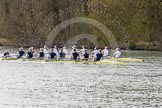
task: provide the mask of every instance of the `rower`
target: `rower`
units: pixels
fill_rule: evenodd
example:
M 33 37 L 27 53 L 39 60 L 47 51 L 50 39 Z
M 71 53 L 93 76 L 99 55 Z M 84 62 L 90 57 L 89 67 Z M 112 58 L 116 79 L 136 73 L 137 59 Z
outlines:
M 80 49 L 80 52 L 82 56 L 85 54 L 85 50 L 86 50 L 83 44 L 81 51 Z
M 103 50 L 99 49 L 97 55 L 96 53 L 95 61 L 100 61 L 101 60 L 103 56 L 102 51 Z
M 76 50 L 77 49 L 72 50 L 74 51 L 72 54 L 72 59 L 76 61 L 78 60 L 79 54 Z
M 49 58 L 52 59 L 56 59 L 56 53 L 55 53 L 53 48 L 51 48 L 50 51 Z
M 34 47 L 30 47 L 30 51 L 34 53 L 35 53 L 35 51 Z
M 116 48 L 116 50 L 114 54 L 113 55 L 114 58 L 120 58 L 121 54 L 121 52 L 119 48 Z
M 96 55 L 98 52 L 98 51 L 97 47 L 95 47 L 92 53 L 93 53 L 93 57 L 96 57 Z
M 63 51 L 66 55 L 68 51 L 65 46 L 63 47 Z
M 33 47 L 29 48 L 29 52 L 27 54 L 27 58 L 32 59 L 33 57 L 33 48 L 31 48 Z
M 43 51 L 45 55 L 45 57 L 48 57 L 48 53 L 49 54 L 47 46 L 44 46 Z
M 35 47 L 30 47 L 30 50 L 35 58 L 36 56 L 37 58 L 37 54 L 34 48 Z
M 39 59 L 44 59 L 45 55 L 44 50 L 43 48 L 40 48 Z
M 61 48 L 60 51 L 60 59 L 63 60 L 65 59 L 65 55 L 67 55 L 63 52 L 63 48 Z
M 107 47 L 106 45 L 103 51 L 103 56 L 104 58 L 108 58 L 109 52 L 108 48 Z
M 59 52 L 57 46 L 54 46 L 53 51 L 57 56 L 58 58 L 59 56 Z
M 4 53 L 4 56 L 2 57 L 6 58 L 10 57 L 9 51 L 7 49 Z
M 18 56 L 17 58 L 23 58 L 23 57 L 25 53 L 22 46 L 21 48 L 20 46 Z
M 76 46 L 72 46 L 71 54 L 72 56 L 74 52 L 74 48 L 75 49 L 77 53 L 77 47 Z
M 83 55 L 84 59 L 82 60 L 88 60 L 89 58 L 89 52 L 88 54 L 87 49 L 85 49 L 85 54 Z

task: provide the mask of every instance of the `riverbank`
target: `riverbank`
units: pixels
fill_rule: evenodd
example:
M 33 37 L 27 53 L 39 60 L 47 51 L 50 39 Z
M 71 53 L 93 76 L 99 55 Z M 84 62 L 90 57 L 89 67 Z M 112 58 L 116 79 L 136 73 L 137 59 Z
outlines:
M 0 46 L 15 46 L 15 43 L 12 41 L 5 38 L 0 38 Z
M 118 42 L 118 44 L 121 49 L 128 50 L 138 50 L 153 51 L 162 51 L 162 43 L 156 42 L 158 41 L 148 42 L 143 41 L 135 42 L 132 41 L 128 43 L 120 42 Z
M 126 42 L 120 41 L 118 42 L 117 42 L 119 47 L 123 50 L 137 50 L 142 51 L 140 50 L 149 51 L 162 51 L 162 43 L 156 42 L 158 41 L 148 42 L 141 41 L 137 42 L 133 42 L 133 41 L 125 43 Z M 26 46 L 28 45 L 21 45 L 21 46 L 15 43 L 15 42 L 4 38 L 0 38 L 0 46 L 3 47 L 12 47 L 10 48 L 15 47 L 20 47 L 29 48 L 30 46 L 31 45 Z M 43 46 L 44 45 L 36 45 L 38 46 L 34 46 L 32 47 L 39 48 Z M 99 45 L 101 44 L 97 45 L 100 47 L 98 48 L 103 48 L 103 45 Z M 90 48 L 93 46 L 90 47 L 89 45 L 88 48 L 92 49 L 94 48 Z M 83 46 L 81 45 L 76 45 L 79 46 Z

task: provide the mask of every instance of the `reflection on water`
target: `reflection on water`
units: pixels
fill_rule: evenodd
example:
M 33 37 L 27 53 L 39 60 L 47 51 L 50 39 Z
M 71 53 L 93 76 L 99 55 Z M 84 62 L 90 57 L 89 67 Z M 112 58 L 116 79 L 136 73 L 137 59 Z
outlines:
M 18 61 L 0 61 L 0 68 L 1 66 L 0 75 L 0 108 L 144 108 L 151 108 L 162 107 L 162 66 L 162 56 L 155 57 L 162 52 L 151 52 L 144 58 L 146 62 L 140 63 L 128 63 L 125 65 L 120 66 L 112 65 L 91 65 L 71 63 L 54 63 L 34 62 L 24 61 L 26 62 Z M 131 52 L 131 56 L 132 55 L 139 57 L 144 57 L 144 55 L 149 52 Z

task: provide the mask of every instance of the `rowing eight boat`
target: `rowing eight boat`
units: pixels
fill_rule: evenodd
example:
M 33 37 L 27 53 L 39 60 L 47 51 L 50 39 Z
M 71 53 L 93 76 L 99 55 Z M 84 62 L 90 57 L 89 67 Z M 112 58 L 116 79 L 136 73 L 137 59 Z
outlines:
M 49 59 L 45 60 L 34 59 L 20 58 L 22 59 L 14 58 L 2 58 L 2 60 L 12 60 L 10 61 L 15 60 L 29 61 L 38 62 L 50 62 L 48 63 L 57 62 L 61 63 L 70 62 L 74 63 L 73 62 L 75 63 L 88 64 L 108 64 L 106 65 L 110 64 L 121 65 L 126 64 L 123 62 L 108 60 L 102 60 L 97 62 L 91 61 L 88 60 L 88 61 L 83 60 L 75 61 L 69 59 L 61 60 L 47 60 Z
M 108 59 L 113 61 L 116 60 L 126 62 L 143 62 L 145 60 L 143 59 L 131 58 L 110 58 Z

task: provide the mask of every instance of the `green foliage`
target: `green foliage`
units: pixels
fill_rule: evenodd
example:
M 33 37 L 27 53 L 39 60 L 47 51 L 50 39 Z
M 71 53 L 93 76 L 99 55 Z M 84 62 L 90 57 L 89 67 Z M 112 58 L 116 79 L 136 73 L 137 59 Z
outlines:
M 6 46 L 7 45 L 8 46 L 13 45 L 13 42 L 10 41 L 4 38 L 0 38 L 0 46 Z
M 21 0 L 16 1 L 10 0 L 0 0 L 0 33 L 4 34 L 3 38 L 4 37 L 13 41 L 18 45 L 27 46 L 25 45 L 34 46 L 42 46 L 51 30 L 63 21 L 69 19 L 76 17 L 86 17 L 94 19 L 104 24 L 114 35 L 117 41 L 123 46 L 125 38 L 128 40 L 128 45 L 130 49 L 135 49 L 140 47 L 143 49 L 150 49 L 147 47 L 154 47 L 150 44 L 145 44 L 155 41 L 159 43 L 162 42 L 162 37 L 161 39 L 162 31 L 162 8 L 160 0 L 77 0 L 32 0 L 25 0 L 27 1 Z M 89 25 L 83 24 L 77 23 L 79 24 L 74 24 L 69 26 L 60 32 L 57 37 L 54 44 L 62 44 L 72 37 L 79 34 L 91 34 L 97 37 L 99 42 L 99 46 L 109 45 L 109 41 L 103 33 L 95 27 Z M 147 46 L 142 48 L 142 45 Z M 88 46 L 93 46 L 92 44 Z M 83 42 L 79 42 L 82 44 Z M 141 41 L 141 43 L 138 42 Z
M 3 44 L 7 43 L 7 39 L 1 38 L 0 39 L 0 45 L 5 45 Z
M 128 49 L 133 50 L 136 48 L 135 42 L 131 41 L 130 40 Z

